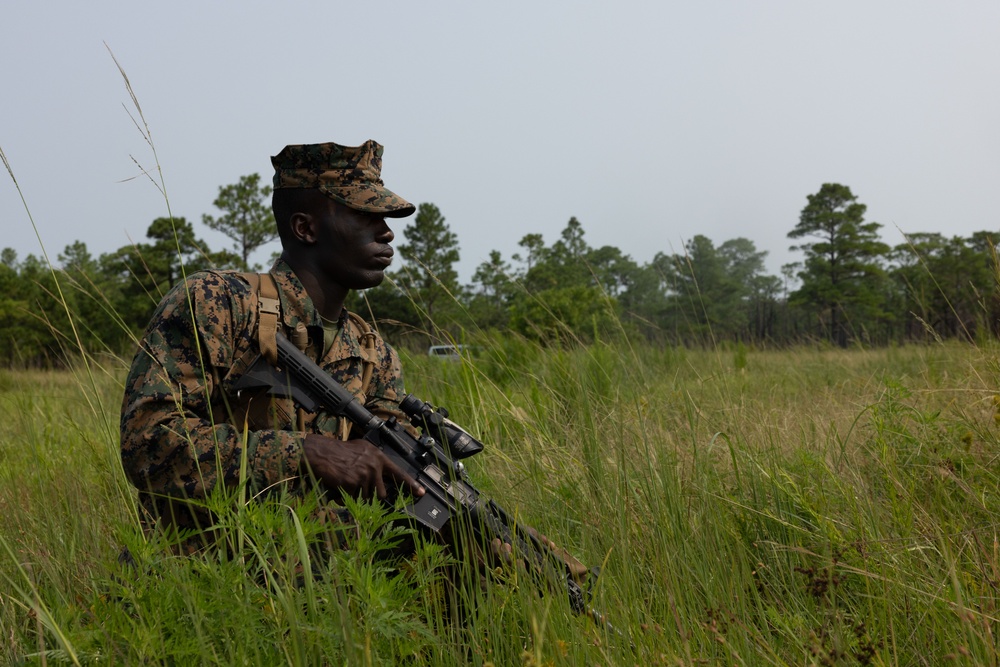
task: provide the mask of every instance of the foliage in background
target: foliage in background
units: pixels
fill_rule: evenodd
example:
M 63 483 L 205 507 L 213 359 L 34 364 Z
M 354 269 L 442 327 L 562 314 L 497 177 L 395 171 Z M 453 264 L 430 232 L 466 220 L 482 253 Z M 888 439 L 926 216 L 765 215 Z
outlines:
M 716 244 L 704 235 L 694 235 L 679 254 L 660 252 L 642 266 L 613 246 L 591 247 L 581 222 L 573 217 L 551 245 L 539 234 L 526 234 L 509 260 L 496 250 L 474 270 L 471 285 L 461 285 L 455 266 L 460 258 L 458 237 L 435 204 L 422 203 L 413 219 L 404 223 L 405 242 L 398 243 L 396 267 L 380 287 L 352 296 L 348 306 L 373 319 L 393 342 L 419 351 L 432 342 L 459 341 L 485 331 L 510 331 L 545 343 L 570 339 L 588 343 L 624 334 L 659 343 L 706 347 L 727 342 L 774 347 L 821 339 L 841 347 L 853 344 L 880 345 L 958 337 L 971 341 L 1000 334 L 1000 311 L 994 233 L 983 231 L 966 238 L 917 233 L 892 250 L 878 239 L 879 223 L 864 221 L 865 208 L 847 186 L 827 183 L 811 196 L 790 236 L 799 240 L 805 261 L 784 267 L 782 279 L 765 273 L 765 253 L 743 236 Z M 55 275 L 34 255 L 19 261 L 13 250 L 3 249 L 0 262 L 0 364 L 17 366 L 62 364 L 64 320 L 52 297 L 57 279 L 68 285 L 68 306 L 85 328 L 82 335 L 86 349 L 120 351 L 144 327 L 160 296 L 183 276 L 205 267 L 245 269 L 250 252 L 273 238 L 273 219 L 264 202 L 268 191 L 255 173 L 221 189 L 215 204 L 224 214 L 202 220 L 231 237 L 237 250 L 212 251 L 185 218 L 157 218 L 146 231 L 148 240 L 93 258 L 82 241 L 73 242 L 61 253 Z
M 889 247 L 878 239 L 879 223 L 864 221 L 865 205 L 860 203 L 847 186 L 825 183 L 818 193 L 808 196 L 808 205 L 802 210 L 799 223 L 787 236 L 794 239 L 809 237 L 817 239 L 792 248 L 804 251 L 806 255 L 802 270 L 797 274 L 803 284 L 791 295 L 790 302 L 813 312 L 817 328 L 817 337 L 828 339 L 845 348 L 850 340 L 868 339 L 867 329 L 886 317 L 882 304 L 886 293 L 884 263 Z
M 255 173 L 241 177 L 237 183 L 221 187 L 213 205 L 223 213 L 218 217 L 203 215 L 202 221 L 209 228 L 222 233 L 234 241 L 235 254 L 239 257 L 239 267 L 244 270 L 259 269 L 250 266 L 249 257 L 256 249 L 277 238 L 276 224 L 270 205 L 271 187 L 260 185 L 260 175 Z

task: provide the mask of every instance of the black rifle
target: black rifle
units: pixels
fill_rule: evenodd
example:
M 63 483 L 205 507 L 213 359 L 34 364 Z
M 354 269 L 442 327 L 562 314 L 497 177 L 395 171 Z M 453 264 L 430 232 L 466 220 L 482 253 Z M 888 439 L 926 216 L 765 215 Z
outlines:
M 493 500 L 485 498 L 470 482 L 461 460 L 482 450 L 483 445 L 447 418 L 447 414 L 408 394 L 400 403 L 400 408 L 423 433 L 416 439 L 393 417 L 385 421 L 371 413 L 348 391 L 334 380 L 279 332 L 277 336 L 277 367 L 272 366 L 261 355 L 234 386 L 235 391 L 265 390 L 272 395 L 291 399 L 308 412 L 324 409 L 351 421 L 369 442 L 380 449 L 387 457 L 424 487 L 426 493 L 405 506 L 404 511 L 423 529 L 443 538 L 457 539 L 463 534 L 471 534 L 485 553 L 492 553 L 495 539 L 511 547 L 512 556 L 523 560 L 527 571 L 537 578 L 539 585 L 546 581 L 565 587 L 572 610 L 578 614 L 589 614 L 597 623 L 613 630 L 601 613 L 589 606 L 589 589 L 586 593 L 574 577 L 567 563 L 541 542 L 535 533 L 518 524 Z M 591 580 L 597 576 L 596 568 L 591 570 Z

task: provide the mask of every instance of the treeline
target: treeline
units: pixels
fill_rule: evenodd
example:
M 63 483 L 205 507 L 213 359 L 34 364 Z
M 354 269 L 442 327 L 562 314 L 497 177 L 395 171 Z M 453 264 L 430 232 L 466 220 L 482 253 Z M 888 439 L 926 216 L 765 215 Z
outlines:
M 496 250 L 474 272 L 471 284 L 462 284 L 455 268 L 460 258 L 460 242 L 435 204 L 423 203 L 403 231 L 407 243 L 398 244 L 399 266 L 380 287 L 354 296 L 351 307 L 380 321 L 380 327 L 396 344 L 425 345 L 429 339 L 464 339 L 469 331 L 506 331 L 543 341 L 587 341 L 625 334 L 664 344 L 715 345 L 727 340 L 760 345 L 783 345 L 809 340 L 841 345 L 876 345 L 942 338 L 974 339 L 1000 333 L 1000 299 L 995 244 L 1000 232 L 984 231 L 965 237 L 928 233 L 912 234 L 906 243 L 892 248 L 879 239 L 879 223 L 864 221 L 866 208 L 845 185 L 825 183 L 808 201 L 789 237 L 803 255 L 802 261 L 782 267 L 781 277 L 766 274 L 764 252 L 742 236 L 717 244 L 703 235 L 694 235 L 680 253 L 659 253 L 642 265 L 614 246 L 591 247 L 581 222 L 573 217 L 551 244 L 540 234 L 526 234 L 509 260 Z M 149 227 L 146 241 L 94 258 L 80 240 L 67 246 L 53 268 L 31 255 L 21 261 L 9 247 L 0 253 L 0 363 L 53 364 L 80 344 L 90 351 L 122 352 L 146 324 L 161 295 L 182 276 L 206 267 L 262 270 L 249 264 L 251 253 L 276 238 L 268 202 L 270 191 L 255 174 L 220 189 L 214 204 L 222 215 L 203 216 L 202 223 L 232 239 L 232 249 L 211 250 L 185 218 L 157 218 Z
M 496 250 L 476 269 L 471 285 L 460 285 L 453 267 L 459 256 L 457 239 L 434 204 L 423 204 L 405 232 L 408 243 L 399 247 L 406 261 L 390 282 L 366 293 L 372 312 L 395 322 L 397 331 L 428 332 L 442 326 L 455 338 L 470 327 L 511 331 L 536 339 L 591 339 L 623 332 L 666 344 L 713 345 L 726 341 L 779 346 L 805 341 L 827 341 L 840 347 L 854 344 L 877 345 L 940 338 L 972 338 L 997 334 L 1000 311 L 995 242 L 1000 232 L 979 232 L 967 237 L 927 233 L 910 235 L 908 242 L 892 248 L 879 239 L 879 223 L 864 221 L 866 208 L 845 185 L 825 184 L 808 198 L 797 225 L 787 233 L 805 259 L 782 267 L 781 278 L 765 272 L 765 253 L 744 237 L 718 243 L 696 234 L 679 253 L 657 253 L 649 263 L 640 264 L 614 246 L 590 247 L 581 223 L 573 217 L 551 245 L 539 234 L 526 234 L 519 243 L 520 251 L 507 260 Z

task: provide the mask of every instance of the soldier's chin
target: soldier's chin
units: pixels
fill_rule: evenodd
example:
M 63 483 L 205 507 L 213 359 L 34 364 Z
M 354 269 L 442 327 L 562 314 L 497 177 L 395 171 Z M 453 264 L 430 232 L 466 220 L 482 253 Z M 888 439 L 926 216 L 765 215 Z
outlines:
M 383 270 L 373 271 L 375 270 L 366 272 L 367 273 L 358 280 L 356 285 L 351 288 L 359 291 L 373 288 L 378 286 L 385 280 L 385 274 Z

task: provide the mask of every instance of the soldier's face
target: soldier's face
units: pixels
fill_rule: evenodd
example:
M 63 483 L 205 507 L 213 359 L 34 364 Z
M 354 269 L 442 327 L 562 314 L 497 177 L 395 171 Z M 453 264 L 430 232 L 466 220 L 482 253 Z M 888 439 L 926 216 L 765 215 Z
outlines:
M 390 266 L 394 253 L 390 244 L 394 238 L 394 234 L 387 224 L 383 214 L 363 213 L 328 199 L 329 207 L 318 212 L 316 229 L 317 235 L 315 249 L 320 254 L 324 277 L 340 286 L 352 290 L 367 289 L 378 285 L 384 280 L 384 271 Z

